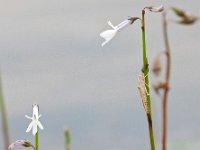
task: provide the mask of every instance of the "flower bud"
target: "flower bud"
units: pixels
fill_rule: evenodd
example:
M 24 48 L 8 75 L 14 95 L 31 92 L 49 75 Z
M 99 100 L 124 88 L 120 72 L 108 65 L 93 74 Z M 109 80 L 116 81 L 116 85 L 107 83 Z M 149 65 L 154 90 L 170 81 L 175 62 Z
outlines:
M 66 143 L 65 141 L 66 145 L 66 150 L 70 150 L 71 148 L 71 141 L 70 132 L 68 128 L 65 128 L 64 131 L 65 139 Z
M 13 146 L 20 146 L 27 147 L 31 147 L 35 150 L 35 148 L 31 142 L 27 140 L 18 140 L 16 141 L 10 145 L 9 145 L 8 149 L 11 150 L 15 147 Z

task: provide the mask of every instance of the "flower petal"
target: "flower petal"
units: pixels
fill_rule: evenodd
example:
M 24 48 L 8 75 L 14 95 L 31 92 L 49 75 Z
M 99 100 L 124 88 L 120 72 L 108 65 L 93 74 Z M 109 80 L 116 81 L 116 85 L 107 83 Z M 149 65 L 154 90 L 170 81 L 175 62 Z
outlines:
M 44 128 L 40 121 L 38 119 L 38 123 L 37 123 L 39 128 L 42 130 L 44 129 Z
M 37 123 L 35 122 L 33 123 L 32 134 L 35 135 L 36 134 L 38 130 L 37 129 Z
M 103 46 L 107 43 L 116 35 L 117 31 L 115 30 L 107 30 L 103 32 L 100 34 L 101 37 L 105 39 L 106 40 L 102 43 L 102 47 Z
M 28 132 L 32 129 L 33 125 L 33 120 L 29 125 L 26 131 L 27 132 Z
M 39 108 L 37 104 L 36 104 L 34 105 L 33 106 L 33 117 L 37 117 L 35 118 L 38 119 L 38 116 Z
M 26 115 L 25 116 L 25 117 L 32 120 L 32 117 L 30 117 Z
M 112 21 L 108 21 L 108 25 L 114 29 L 116 29 L 116 27 L 110 22 Z
M 126 27 L 126 26 L 131 24 L 131 20 L 125 19 L 127 20 L 125 20 L 116 26 L 116 30 L 120 30 Z
M 42 117 L 41 113 L 38 117 L 38 120 L 41 116 Z

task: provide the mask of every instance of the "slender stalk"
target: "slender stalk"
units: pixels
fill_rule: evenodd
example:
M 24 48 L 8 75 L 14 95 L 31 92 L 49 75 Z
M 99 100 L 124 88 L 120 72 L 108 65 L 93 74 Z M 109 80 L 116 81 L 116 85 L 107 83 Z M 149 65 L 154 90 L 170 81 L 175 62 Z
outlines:
M 3 91 L 1 81 L 1 77 L 0 79 L 0 108 L 2 116 L 2 129 L 4 142 L 4 146 L 5 150 L 7 150 L 10 142 L 9 141 L 9 136 L 8 125 L 7 116 L 4 100 L 3 95 Z
M 142 25 L 141 27 L 142 31 L 143 51 L 143 69 L 145 80 L 145 87 L 147 91 L 146 95 L 147 97 L 148 109 L 150 110 L 148 114 L 147 112 L 147 117 L 149 130 L 149 134 L 151 147 L 151 150 L 155 150 L 155 144 L 154 139 L 153 126 L 152 119 L 151 108 L 151 104 L 150 89 L 148 85 L 149 85 L 149 80 L 148 75 L 149 69 L 147 55 L 146 49 L 146 45 L 145 28 L 145 10 L 142 10 Z
M 35 150 L 39 150 L 39 133 L 38 130 L 35 136 Z
M 163 12 L 163 32 L 165 48 L 166 60 L 166 71 L 165 78 L 166 84 L 166 88 L 164 89 L 162 105 L 162 120 L 163 118 L 162 123 L 162 150 L 167 150 L 167 143 L 166 145 L 167 141 L 167 101 L 169 89 L 170 73 L 171 63 L 171 59 L 169 43 L 168 36 L 167 27 L 166 12 L 167 11 Z

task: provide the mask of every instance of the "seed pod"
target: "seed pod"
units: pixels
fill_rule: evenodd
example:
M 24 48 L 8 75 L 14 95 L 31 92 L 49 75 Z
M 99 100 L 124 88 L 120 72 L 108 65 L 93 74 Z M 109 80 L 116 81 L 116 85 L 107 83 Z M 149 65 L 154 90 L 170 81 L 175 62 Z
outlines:
M 159 81 L 158 83 L 153 85 L 153 87 L 156 93 L 159 94 L 161 94 L 158 92 L 162 89 L 167 89 L 168 87 L 167 82 L 165 81 Z
M 162 67 L 160 58 L 162 53 L 159 53 L 154 60 L 153 65 L 153 66 L 152 70 L 155 75 L 158 76 L 160 75 Z

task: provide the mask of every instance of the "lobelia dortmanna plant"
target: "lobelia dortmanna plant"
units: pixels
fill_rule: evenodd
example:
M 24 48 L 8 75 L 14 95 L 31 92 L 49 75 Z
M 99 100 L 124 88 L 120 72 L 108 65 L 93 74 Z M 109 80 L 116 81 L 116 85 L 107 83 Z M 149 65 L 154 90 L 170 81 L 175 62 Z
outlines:
M 148 125 L 151 150 L 155 150 L 154 134 L 153 129 L 152 114 L 151 105 L 151 101 L 149 83 L 149 76 L 148 78 L 149 67 L 147 55 L 146 43 L 145 30 L 145 11 L 148 10 L 152 12 L 162 12 L 164 9 L 163 5 L 161 5 L 157 7 L 152 6 L 148 7 L 144 7 L 144 9 L 142 9 L 142 17 L 130 17 L 122 22 L 116 26 L 112 25 L 113 24 L 109 21 L 108 20 L 108 24 L 112 29 L 104 31 L 105 32 L 100 33 L 100 36 L 106 40 L 102 43 L 102 47 L 103 46 L 113 39 L 117 34 L 119 32 L 126 27 L 132 24 L 137 20 L 140 20 L 141 24 L 142 33 L 143 57 L 143 65 L 141 74 L 138 77 L 138 88 L 142 102 L 143 105 L 146 113 Z
M 27 129 L 26 132 L 30 132 L 32 129 L 32 133 L 35 138 L 35 146 L 28 140 L 24 139 L 26 140 L 18 140 L 11 144 L 8 148 L 10 150 L 11 150 L 15 147 L 14 146 L 32 147 L 35 150 L 39 150 L 39 136 L 38 127 L 42 130 L 44 129 L 40 121 L 39 120 L 40 116 L 41 118 L 41 113 L 39 116 L 39 106 L 36 104 L 34 104 L 33 107 L 33 112 L 32 117 L 30 117 L 26 115 L 24 116 L 27 118 L 32 120 Z
M 199 20 L 200 20 L 200 17 L 189 13 L 182 9 L 175 7 L 171 7 L 167 9 L 166 8 L 163 12 L 162 19 L 163 33 L 163 37 L 164 41 L 165 51 L 160 51 L 157 55 L 154 61 L 152 70 L 156 77 L 160 76 L 161 71 L 162 67 L 161 62 L 161 57 L 163 53 L 166 58 L 165 61 L 166 61 L 165 72 L 165 78 L 163 81 L 159 81 L 155 84 L 154 85 L 154 89 L 157 94 L 160 94 L 160 91 L 163 90 L 162 97 L 162 150 L 167 150 L 167 107 L 168 95 L 170 87 L 170 83 L 171 63 L 171 53 L 168 35 L 168 23 L 173 22 L 182 25 L 191 25 L 195 23 Z M 179 17 L 179 20 L 167 20 L 167 12 L 170 11 L 170 10 L 175 13 L 176 16 Z

